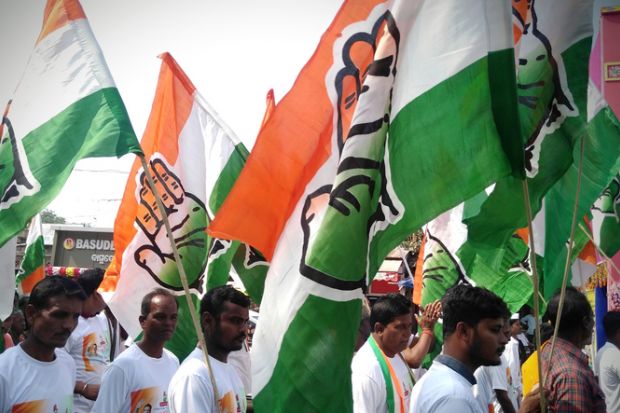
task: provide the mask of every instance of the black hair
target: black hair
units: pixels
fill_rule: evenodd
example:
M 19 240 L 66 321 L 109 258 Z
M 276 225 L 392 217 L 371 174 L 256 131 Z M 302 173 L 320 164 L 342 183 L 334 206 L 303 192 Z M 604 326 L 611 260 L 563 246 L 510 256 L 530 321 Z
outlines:
M 87 297 L 93 294 L 99 287 L 103 279 L 104 275 L 104 270 L 97 268 L 94 268 L 83 271 L 77 279 L 77 281 L 83 289 L 87 296 Z
M 158 296 L 162 296 L 171 297 L 175 302 L 178 310 L 179 305 L 177 301 L 175 296 L 168 290 L 163 288 L 155 288 L 144 296 L 141 303 L 141 316 L 146 317 L 150 312 L 151 302 L 154 297 Z
M 442 301 L 443 323 L 443 333 L 444 337 L 451 335 L 456 329 L 457 323 L 462 322 L 474 327 L 483 319 L 496 319 L 500 318 L 508 320 L 510 316 L 510 312 L 505 302 L 498 296 L 492 292 L 484 288 L 476 287 L 466 284 L 459 284 L 449 289 L 446 293 Z
M 550 323 L 546 322 L 541 324 L 540 329 L 541 343 L 543 343 L 550 339 L 553 336 L 554 330 L 553 326 Z
M 572 286 L 566 287 L 564 303 L 560 320 L 560 325 L 558 331 L 559 335 L 563 336 L 571 334 L 578 331 L 584 327 L 584 317 L 593 317 L 592 309 L 585 295 Z M 559 309 L 560 296 L 561 296 L 559 289 L 550 300 L 547 309 L 547 317 L 553 326 L 555 325 Z
M 76 298 L 82 301 L 87 297 L 80 285 L 72 279 L 60 276 L 47 276 L 36 284 L 30 294 L 28 304 L 32 305 L 37 310 L 45 309 L 49 304 L 50 299 L 57 296 L 64 296 L 68 298 Z
M 220 286 L 210 290 L 202 297 L 200 305 L 200 313 L 201 317 L 205 313 L 210 313 L 213 317 L 217 319 L 224 309 L 225 302 L 228 301 L 234 304 L 239 305 L 245 308 L 250 308 L 250 301 L 249 297 L 238 290 L 230 286 Z
M 620 311 L 611 311 L 604 315 L 603 324 L 605 335 L 609 338 L 614 337 L 620 330 Z
M 371 328 L 374 332 L 374 327 L 377 322 L 385 326 L 392 322 L 396 317 L 404 315 L 410 315 L 412 304 L 405 296 L 397 293 L 391 293 L 379 298 L 372 307 L 370 317 L 370 322 Z

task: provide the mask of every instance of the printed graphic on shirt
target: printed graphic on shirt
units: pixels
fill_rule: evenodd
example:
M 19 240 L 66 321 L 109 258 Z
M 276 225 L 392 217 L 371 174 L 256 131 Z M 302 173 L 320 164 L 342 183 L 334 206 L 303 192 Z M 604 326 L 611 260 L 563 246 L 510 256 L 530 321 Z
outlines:
M 96 333 L 92 333 L 83 337 L 82 350 L 82 357 L 86 372 L 93 372 L 97 371 L 95 366 L 105 364 L 104 355 L 106 351 L 107 343 L 106 339 L 103 337 L 98 337 Z
M 219 399 L 218 403 L 220 408 L 220 413 L 239 413 L 243 411 L 242 408 L 241 403 L 237 395 L 232 391 L 230 391 L 223 396 L 223 397 Z
M 129 413 L 145 413 L 168 412 L 168 398 L 166 390 L 156 386 L 133 391 L 131 394 L 131 405 Z
M 11 410 L 11 413 L 73 413 L 73 395 L 68 395 L 64 397 L 60 397 L 56 400 L 42 400 L 30 401 L 14 405 Z

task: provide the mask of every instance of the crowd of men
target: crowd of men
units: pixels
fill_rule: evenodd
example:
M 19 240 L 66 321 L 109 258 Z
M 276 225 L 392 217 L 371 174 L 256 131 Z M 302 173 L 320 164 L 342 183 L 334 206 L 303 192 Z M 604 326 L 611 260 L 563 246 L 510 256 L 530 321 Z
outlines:
M 592 370 L 582 348 L 591 342 L 594 320 L 590 304 L 582 293 L 573 288 L 566 289 L 561 316 L 559 294 L 549 300 L 546 319 L 552 322 L 544 328 L 548 337 L 557 319 L 560 323 L 554 345 L 547 339 L 540 353 L 545 386 L 542 393 L 538 385 L 537 352 L 531 352 L 523 338 L 524 317 L 511 313 L 503 300 L 487 289 L 461 284 L 448 290 L 442 301 L 429 304 L 418 317 L 414 314 L 411 301 L 401 294 L 389 294 L 378 299 L 372 306 L 364 302 L 357 344 L 351 366 L 353 412 L 439 412 L 540 412 L 540 398 L 544 394 L 550 412 L 620 412 L 620 312 L 610 312 L 605 316 L 604 325 L 608 340 L 598 353 Z M 200 303 L 200 321 L 207 349 L 198 346 L 182 363 L 163 346 L 174 335 L 179 310 L 176 297 L 164 289 L 155 289 L 144 296 L 138 318 L 143 331 L 139 339 L 124 349 L 116 325 L 97 289 L 103 277 L 100 270 L 85 272 L 76 280 L 58 276 L 47 277 L 34 287 L 24 308 L 28 332 L 21 331 L 14 346 L 0 354 L 0 413 L 19 412 L 121 412 L 140 413 L 163 412 L 244 412 L 248 409 L 246 395 L 250 390 L 230 356 L 241 350 L 247 338 L 250 301 L 246 295 L 229 286 L 215 288 L 206 293 Z M 424 358 L 434 347 L 434 330 L 440 319 L 443 330 L 443 346 L 427 371 L 420 367 Z M 290 409 L 304 411 L 304 406 L 295 406 Z

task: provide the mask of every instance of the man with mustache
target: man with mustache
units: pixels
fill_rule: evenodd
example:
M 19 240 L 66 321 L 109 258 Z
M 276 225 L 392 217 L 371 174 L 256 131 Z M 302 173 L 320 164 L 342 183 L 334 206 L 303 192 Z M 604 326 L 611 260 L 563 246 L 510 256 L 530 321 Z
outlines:
M 364 344 L 355 355 L 352 362 L 353 409 L 355 413 L 370 412 L 377 413 L 405 411 L 408 409 L 411 392 L 414 382 L 411 370 L 400 353 L 406 348 L 409 342 L 413 320 L 411 312 L 411 302 L 404 296 L 396 293 L 392 293 L 378 299 L 372 307 L 370 315 L 370 326 L 372 333 Z
M 152 406 L 156 406 L 156 412 L 168 413 L 167 393 L 169 382 L 179 366 L 179 362 L 176 356 L 164 348 L 165 342 L 172 338 L 176 327 L 178 314 L 178 304 L 175 297 L 167 290 L 158 288 L 145 295 L 141 304 L 141 313 L 139 319 L 143 332 L 143 337 L 139 342 L 135 343 L 120 355 L 109 367 L 103 377 L 101 386 L 97 400 L 92 411 L 104 413 L 147 412 L 152 410 Z
M 77 324 L 82 308 L 83 302 L 86 297 L 81 287 L 73 280 L 58 276 L 49 276 L 37 283 L 31 293 L 25 311 L 26 317 L 31 331 L 23 342 L 0 355 L 0 413 L 22 411 L 73 411 L 73 391 L 76 374 L 75 364 L 71 357 L 61 350 Z
M 200 309 L 201 323 L 209 356 L 209 362 L 217 390 L 217 399 L 212 385 L 211 376 L 200 348 L 196 348 L 186 359 L 172 378 L 169 387 L 170 413 L 212 412 L 217 413 L 234 413 L 246 411 L 246 397 L 243 384 L 234 367 L 228 363 L 228 353 L 241 349 L 247 334 L 248 329 L 250 300 L 247 296 L 230 286 L 221 286 L 208 291 L 201 300 Z
M 498 365 L 508 339 L 504 331 L 504 326 L 510 315 L 507 305 L 501 298 L 488 290 L 466 284 L 459 284 L 447 291 L 442 301 L 444 346 L 441 354 L 435 358 L 430 369 L 413 388 L 409 413 L 451 413 L 455 412 L 470 413 L 486 413 L 474 396 L 472 386 L 477 383 L 473 372 L 482 365 Z M 539 395 L 534 392 L 525 398 L 519 412 L 536 412 Z

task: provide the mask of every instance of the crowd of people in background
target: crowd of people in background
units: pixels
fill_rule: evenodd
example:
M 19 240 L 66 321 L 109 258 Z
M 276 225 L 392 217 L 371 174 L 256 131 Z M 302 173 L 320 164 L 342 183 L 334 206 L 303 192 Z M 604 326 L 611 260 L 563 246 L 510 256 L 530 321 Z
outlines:
M 535 318 L 527 308 L 512 315 L 503 299 L 483 288 L 460 284 L 448 290 L 443 299 L 419 309 L 403 294 L 388 294 L 371 303 L 363 301 L 361 320 L 351 366 L 353 409 L 355 413 L 374 412 L 447 412 L 538 412 L 542 396 L 550 412 L 620 412 L 620 312 L 608 311 L 603 321 L 607 341 L 598 352 L 595 360 L 590 360 L 583 349 L 592 342 L 594 318 L 590 304 L 583 293 L 571 287 L 549 300 L 541 328 L 542 344 L 539 356 L 533 345 Z M 178 300 L 166 289 L 155 289 L 144 296 L 138 318 L 142 331 L 140 338 L 125 347 L 123 334 L 97 290 L 103 278 L 102 270 L 87 271 L 75 280 L 51 275 L 38 283 L 26 299 L 15 299 L 15 313 L 2 323 L 3 352 L 0 356 L 0 413 L 22 411 L 133 413 L 170 412 L 251 412 L 249 367 L 239 355 L 248 342 L 250 298 L 230 286 L 218 287 L 206 293 L 200 303 L 200 324 L 204 335 L 208 358 L 200 345 L 181 363 L 164 345 L 175 333 L 178 316 Z M 538 356 L 542 366 L 544 390 L 539 386 Z M 435 339 L 440 324 L 443 343 Z M 552 338 L 558 320 L 557 337 Z

